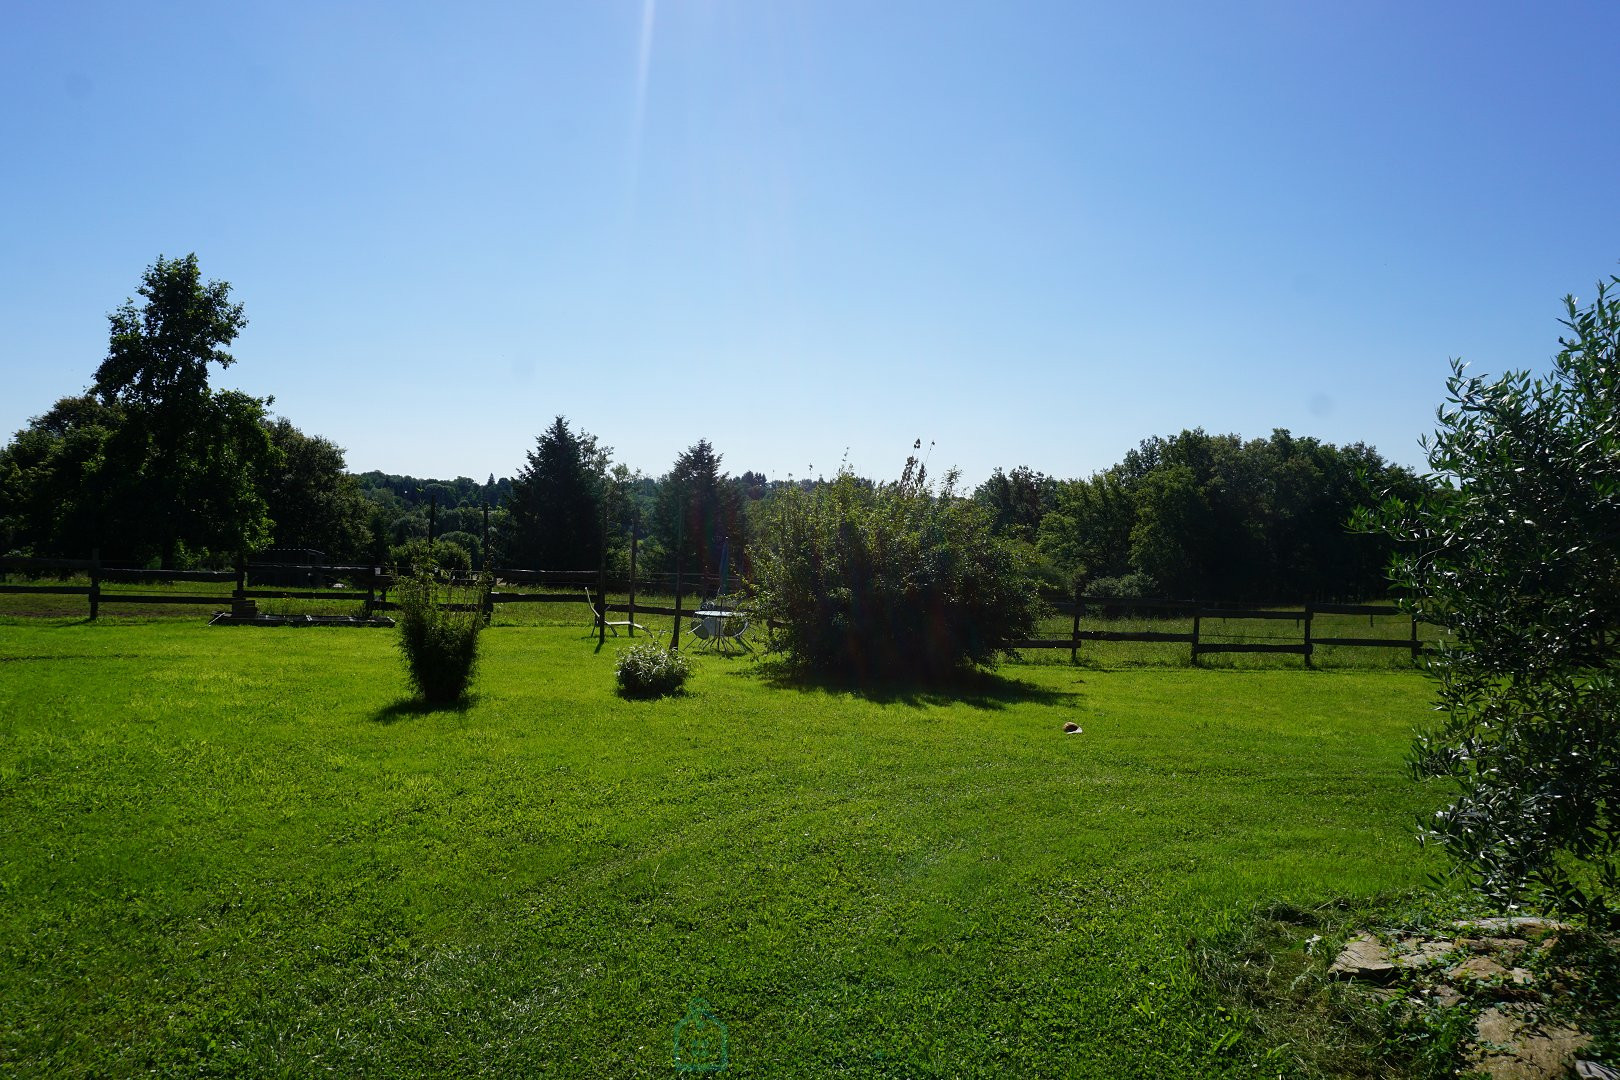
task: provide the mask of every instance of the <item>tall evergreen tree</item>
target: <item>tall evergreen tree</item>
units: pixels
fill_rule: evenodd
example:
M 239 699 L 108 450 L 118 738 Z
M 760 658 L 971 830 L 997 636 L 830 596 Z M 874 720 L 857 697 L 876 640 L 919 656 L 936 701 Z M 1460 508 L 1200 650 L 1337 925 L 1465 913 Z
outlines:
M 505 561 L 516 567 L 556 570 L 585 570 L 597 568 L 602 554 L 601 518 L 606 466 L 611 451 L 598 446 L 597 437 L 583 431 L 571 431 L 564 417 L 558 415 L 551 426 L 538 436 L 535 448 L 527 454 L 527 463 L 512 480 L 512 499 L 506 526 Z
M 719 578 L 722 552 L 729 552 L 730 570 L 741 566 L 747 541 L 739 493 L 721 468 L 722 458 L 707 440 L 702 439 L 678 456 L 669 473 L 660 480 L 655 527 L 656 535 L 668 563 L 666 571 L 674 571 L 677 551 L 682 575 L 699 575 L 704 578 Z

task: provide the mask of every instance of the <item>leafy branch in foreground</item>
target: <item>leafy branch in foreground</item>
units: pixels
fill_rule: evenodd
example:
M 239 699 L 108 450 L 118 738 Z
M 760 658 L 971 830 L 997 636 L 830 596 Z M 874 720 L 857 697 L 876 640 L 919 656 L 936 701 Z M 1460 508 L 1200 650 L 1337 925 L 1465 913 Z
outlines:
M 1389 533 L 1404 545 L 1391 576 L 1407 598 L 1451 637 L 1431 663 L 1445 720 L 1416 740 L 1410 760 L 1415 775 L 1449 777 L 1458 786 L 1457 798 L 1423 825 L 1423 839 L 1441 843 L 1492 899 L 1512 903 L 1528 894 L 1597 920 L 1611 918 L 1620 848 L 1620 695 L 1615 637 L 1620 624 L 1620 278 L 1613 278 L 1584 309 L 1566 297 L 1565 337 L 1546 377 L 1513 371 L 1495 380 L 1469 376 L 1455 360 L 1437 433 L 1424 444 L 1436 483 L 1432 493 L 1410 500 L 1391 499 L 1359 522 Z

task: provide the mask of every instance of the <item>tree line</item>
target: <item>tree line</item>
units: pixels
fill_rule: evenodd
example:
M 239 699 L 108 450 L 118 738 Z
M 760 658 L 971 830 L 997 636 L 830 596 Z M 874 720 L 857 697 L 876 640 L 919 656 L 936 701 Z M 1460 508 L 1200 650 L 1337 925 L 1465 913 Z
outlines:
M 1353 511 L 1390 496 L 1412 498 L 1427 484 L 1410 470 L 1387 461 L 1362 442 L 1340 447 L 1278 429 L 1269 438 L 1245 440 L 1236 435 L 1212 435 L 1197 429 L 1145 440 L 1118 464 L 1084 479 L 1057 480 L 1025 467 L 993 474 L 973 495 L 993 511 L 997 531 L 1024 543 L 1049 585 L 1077 585 L 1096 595 L 1156 596 L 1236 602 L 1360 599 L 1383 595 L 1394 543 L 1389 537 L 1346 528 Z
M 85 393 L 61 399 L 0 448 L 0 552 L 78 558 L 96 549 L 105 561 L 168 567 L 226 563 L 241 554 L 311 551 L 330 562 L 403 563 L 430 556 L 442 564 L 546 569 L 627 571 L 634 536 L 640 574 L 747 575 L 768 506 L 788 488 L 815 488 L 821 481 L 771 481 L 756 471 L 729 474 L 715 445 L 699 438 L 655 478 L 618 463 L 598 437 L 555 416 L 511 477 L 428 479 L 379 472 L 349 473 L 342 447 L 270 412 L 274 400 L 211 387 L 210 374 L 235 363 L 227 349 L 248 322 L 225 281 L 203 281 L 195 255 L 158 261 L 145 272 L 138 294 L 109 315 L 109 350 Z M 1361 443 L 1339 447 L 1279 430 L 1263 441 L 1195 431 L 1146 440 L 1120 463 L 1088 478 L 1061 480 L 1024 467 L 997 471 L 967 497 L 989 511 L 995 534 L 1013 542 L 1052 589 L 1257 601 L 1381 596 L 1391 541 L 1345 528 L 1352 511 L 1387 496 L 1413 497 L 1423 482 Z

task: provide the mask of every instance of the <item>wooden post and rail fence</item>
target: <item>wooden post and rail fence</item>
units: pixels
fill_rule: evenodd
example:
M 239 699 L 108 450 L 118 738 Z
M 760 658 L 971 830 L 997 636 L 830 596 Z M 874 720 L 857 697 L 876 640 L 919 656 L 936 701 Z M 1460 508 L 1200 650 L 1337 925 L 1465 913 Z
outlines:
M 1016 643 L 1019 650 L 1068 649 L 1076 662 L 1084 642 L 1125 642 L 1182 643 L 1190 646 L 1192 664 L 1197 665 L 1202 656 L 1217 653 L 1262 653 L 1299 655 L 1308 668 L 1318 647 L 1368 647 L 1407 650 L 1415 662 L 1425 647 L 1419 632 L 1420 618 L 1391 604 L 1306 603 L 1301 609 L 1273 609 L 1206 604 L 1181 600 L 1087 596 L 1078 594 L 1072 600 L 1055 605 L 1060 613 L 1072 614 L 1072 628 L 1068 637 L 1031 639 Z M 1088 609 L 1108 615 L 1121 610 L 1145 610 L 1167 612 L 1191 620 L 1191 632 L 1133 631 L 1082 628 L 1081 623 Z M 1366 637 L 1318 636 L 1313 633 L 1315 617 L 1321 615 L 1403 618 L 1409 624 L 1409 633 L 1401 637 Z M 1209 634 L 1204 624 L 1206 620 L 1292 622 L 1302 628 L 1299 641 L 1228 641 L 1229 633 Z
M 1188 645 L 1193 665 L 1206 655 L 1224 653 L 1296 654 L 1310 667 L 1318 647 L 1406 649 L 1416 661 L 1426 646 L 1419 634 L 1419 618 L 1390 604 L 1309 603 L 1298 609 L 1274 609 L 1206 604 L 1179 600 L 1088 596 L 1078 593 L 1070 600 L 1053 605 L 1060 615 L 1072 616 L 1067 637 L 1032 638 L 1015 644 L 1019 650 L 1067 649 L 1075 662 L 1086 643 L 1133 642 Z M 395 579 L 392 572 L 376 566 L 249 563 L 239 559 L 232 570 L 161 570 L 108 566 L 94 555 L 89 559 L 0 558 L 0 594 L 83 595 L 91 620 L 99 617 L 103 605 L 213 607 L 263 599 L 362 603 L 366 615 L 398 609 L 386 596 Z M 635 636 L 637 616 L 671 618 L 671 645 L 678 648 L 683 621 L 692 614 L 684 603 L 688 588 L 703 592 L 713 583 L 686 579 L 679 571 L 661 584 L 673 591 L 673 607 L 638 601 L 635 573 L 628 582 L 629 603 L 610 602 L 609 589 L 623 583 L 610 581 L 604 565 L 588 571 L 496 570 L 495 587 L 476 604 L 451 604 L 448 608 L 481 611 L 488 620 L 498 604 L 589 604 L 593 611 L 593 633 L 604 642 L 609 613 L 623 613 L 631 623 L 626 633 Z M 1322 615 L 1404 618 L 1409 632 L 1400 637 L 1318 636 L 1314 620 Z M 1124 611 L 1149 611 L 1192 624 L 1189 631 L 1111 629 L 1107 624 Z M 1228 624 L 1233 621 L 1295 624 L 1300 630 L 1297 640 L 1231 640 Z M 197 594 L 108 590 L 105 585 L 200 583 L 231 584 L 230 593 Z M 254 586 L 254 576 L 301 575 L 311 588 Z M 12 582 L 14 574 L 37 581 L 45 577 L 84 577 L 88 584 Z M 1088 614 L 1099 618 L 1102 628 L 1082 626 Z M 1224 620 L 1219 632 L 1211 633 L 1207 621 Z

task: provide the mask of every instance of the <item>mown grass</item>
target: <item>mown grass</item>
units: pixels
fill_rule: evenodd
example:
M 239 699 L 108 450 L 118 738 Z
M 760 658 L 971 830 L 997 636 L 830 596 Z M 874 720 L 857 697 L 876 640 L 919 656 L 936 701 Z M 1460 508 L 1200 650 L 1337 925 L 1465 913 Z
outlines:
M 1227 931 L 1257 903 L 1381 897 L 1416 887 L 1434 866 L 1409 840 L 1411 820 L 1438 796 L 1405 780 L 1400 757 L 1428 702 L 1428 684 L 1408 671 L 1089 670 L 1025 665 L 944 692 L 795 686 L 765 665 L 700 655 L 687 697 L 631 704 L 613 695 L 612 648 L 598 653 L 582 626 L 492 627 L 475 699 L 456 710 L 424 711 L 409 702 L 391 631 L 215 628 L 169 619 L 0 623 L 0 1070 L 21 1075 L 338 1075 L 671 1076 L 671 1029 L 699 995 L 729 1028 L 729 1076 L 1276 1076 L 1294 1061 L 1197 976 L 1195 942 Z

